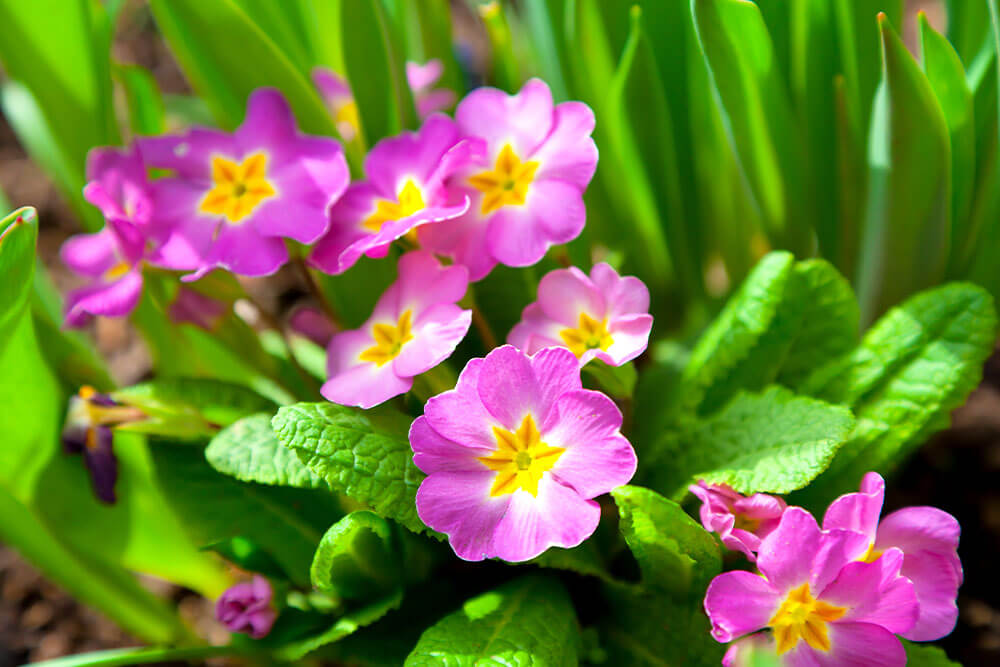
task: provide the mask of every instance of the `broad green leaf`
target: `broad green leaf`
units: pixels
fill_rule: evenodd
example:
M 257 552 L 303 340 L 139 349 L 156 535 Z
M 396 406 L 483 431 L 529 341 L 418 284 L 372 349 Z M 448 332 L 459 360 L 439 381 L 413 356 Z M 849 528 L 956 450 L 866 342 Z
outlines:
M 31 2 L 5 2 L 0 8 L 0 25 L 4 26 L 5 37 L 0 43 L 0 59 L 8 75 L 22 85 L 34 107 L 22 118 L 5 90 L 4 111 L 33 156 L 46 167 L 78 215 L 87 216 L 89 225 L 96 229 L 100 220 L 83 201 L 80 191 L 84 184 L 85 155 L 93 146 L 119 143 L 113 108 L 109 60 L 110 40 L 110 24 L 102 4 L 88 0 L 40 0 Z
M 884 79 L 875 103 L 869 141 L 869 163 L 871 174 L 856 282 L 863 322 L 870 323 L 889 308 L 919 290 L 939 283 L 944 275 L 950 247 L 951 155 L 947 123 L 930 83 L 883 15 L 880 19 L 884 60 Z
M 746 360 L 759 340 L 771 326 L 781 302 L 785 286 L 793 272 L 794 260 L 789 253 L 775 252 L 761 260 L 700 339 L 692 352 L 682 380 L 684 390 L 682 400 L 684 405 L 696 409 L 702 405 L 706 395 L 713 386 L 719 386 L 733 369 Z
M 931 27 L 925 15 L 921 14 L 918 20 L 920 29 L 922 66 L 943 113 L 947 125 L 951 149 L 952 183 L 951 216 L 952 223 L 951 234 L 952 241 L 950 265 L 952 273 L 966 265 L 975 247 L 978 231 L 970 227 L 970 212 L 975 182 L 975 134 L 974 103 L 959 56 L 945 38 Z
M 569 549 L 554 547 L 550 548 L 531 562 L 540 567 L 564 570 L 605 580 L 611 580 L 601 554 L 594 541 L 588 539 L 579 546 Z
M 758 394 L 740 393 L 717 413 L 684 426 L 679 431 L 666 433 L 645 467 L 654 474 L 649 485 L 674 498 L 684 496 L 687 485 L 702 479 L 710 483 L 724 483 L 745 494 L 758 492 L 785 493 L 804 487 L 825 470 L 855 425 L 849 409 L 796 394 L 776 385 Z
M 139 408 L 148 415 L 149 419 L 121 426 L 120 430 L 181 437 L 213 436 L 219 429 L 229 426 L 241 418 L 263 411 L 273 411 L 276 405 L 268 399 L 245 387 L 216 380 L 196 378 L 170 378 L 156 380 L 120 390 L 114 393 L 116 399 Z
M 330 521 L 341 514 L 335 500 L 329 493 L 317 491 L 239 482 L 212 469 L 205 460 L 202 448 L 196 445 L 176 445 L 151 440 L 150 446 L 160 487 L 194 543 L 203 546 L 209 546 L 230 538 L 242 537 L 256 544 L 273 558 L 295 584 L 307 585 L 309 565 L 323 532 Z
M 308 78 L 274 41 L 265 28 L 254 21 L 236 0 L 151 0 L 150 6 L 159 28 L 193 87 L 209 105 L 219 124 L 226 129 L 233 129 L 244 118 L 246 99 L 255 88 L 272 86 L 280 89 L 293 109 L 302 130 L 309 133 L 335 135 L 335 129 L 331 117 Z
M 233 537 L 221 540 L 215 543 L 202 546 L 203 550 L 215 552 L 241 569 L 248 572 L 260 573 L 266 577 L 279 581 L 288 578 L 279 564 L 266 551 L 250 540 L 242 537 Z
M 806 210 L 804 184 L 805 160 L 801 151 L 802 139 L 798 134 L 786 88 L 776 65 L 773 45 L 757 6 L 742 0 L 693 0 L 694 14 L 700 44 L 712 76 L 715 92 L 723 108 L 725 121 L 748 182 L 760 207 L 763 224 L 775 245 L 804 253 L 809 247 L 809 228 L 802 223 Z
M 710 534 L 682 510 L 678 504 L 648 489 L 626 485 L 611 491 L 618 508 L 620 519 L 620 529 L 640 568 L 644 586 L 676 597 L 701 596 L 711 579 L 721 571 L 721 556 L 718 544 Z
M 427 0 L 417 3 L 401 0 L 397 0 L 396 4 L 404 15 L 404 21 L 406 29 L 406 60 L 425 63 L 433 59 L 441 60 L 444 71 L 436 87 L 448 88 L 456 92 L 459 99 L 465 91 L 462 74 L 455 54 L 450 2 L 446 0 Z
M 467 601 L 461 609 L 442 619 L 425 631 L 404 664 L 408 667 L 416 667 L 446 664 L 455 667 L 472 667 L 478 665 L 545 665 L 549 667 L 567 667 L 577 664 L 579 629 L 571 602 L 564 588 L 555 579 L 528 575 Z
M 965 0 L 945 0 L 948 18 L 947 23 L 948 28 L 947 33 L 948 40 L 954 47 L 964 64 L 968 67 L 976 56 L 985 41 L 989 39 L 989 11 L 987 2 L 969 2 Z
M 226 427 L 213 438 L 206 449 L 205 456 L 210 465 L 218 471 L 242 481 L 270 485 L 309 488 L 326 488 L 325 482 L 303 464 L 295 453 L 281 445 L 271 427 L 272 412 L 265 412 L 243 418 Z
M 638 591 L 634 588 L 620 585 L 605 585 L 603 598 L 607 601 L 607 612 L 600 627 L 602 646 L 607 653 L 605 664 L 644 667 L 718 667 L 727 647 L 715 641 L 710 634 L 711 627 L 704 611 L 700 597 L 693 599 L 679 599 Z
M 369 506 L 381 516 L 393 519 L 415 532 L 428 530 L 417 516 L 415 502 L 416 491 L 425 476 L 413 463 L 411 448 L 399 417 L 390 416 L 388 421 L 376 421 L 367 413 L 330 403 L 300 403 L 279 409 L 272 422 L 275 433 L 283 445 L 295 451 L 306 465 L 328 483 L 331 488 Z
M 992 351 L 997 331 L 997 317 L 992 297 L 981 288 L 960 282 L 918 294 L 885 315 L 869 330 L 858 347 L 844 357 L 816 370 L 802 390 L 819 398 L 850 406 L 857 418 L 856 425 L 828 471 L 803 494 L 813 500 L 829 499 L 855 486 L 866 471 L 889 473 L 932 433 L 948 426 L 951 411 L 960 406 L 980 380 L 983 363 Z
M 299 661 L 307 654 L 319 648 L 340 640 L 350 635 L 360 629 L 377 621 L 391 611 L 399 607 L 402 600 L 402 591 L 395 591 L 361 608 L 351 612 L 337 619 L 329 629 L 312 637 L 291 643 L 274 652 L 276 656 L 284 660 Z
M 368 147 L 373 146 L 379 139 L 396 134 L 405 129 L 414 129 L 417 124 L 415 108 L 405 74 L 405 65 L 400 36 L 395 31 L 381 0 L 341 0 L 340 36 L 346 73 L 360 113 L 363 134 Z
M 120 82 L 125 94 L 129 116 L 129 124 L 133 133 L 141 135 L 152 135 L 164 133 L 165 127 L 165 109 L 163 100 L 156 81 L 148 70 L 138 65 L 117 65 L 114 71 L 116 79 Z
M 23 318 L 31 293 L 31 288 L 35 267 L 35 250 L 38 233 L 37 212 L 32 208 L 22 208 L 7 215 L 0 222 L 0 272 L 5 288 L 0 291 L 0 352 L 4 349 L 6 341 Z
M 316 551 L 311 568 L 311 580 L 314 587 L 323 592 L 337 594 L 340 598 L 353 599 L 369 599 L 398 589 L 401 585 L 403 565 L 391 524 L 377 514 L 367 511 L 356 511 L 342 518 L 325 533 Z
M 234 0 L 256 25 L 260 26 L 281 50 L 284 55 L 301 71 L 306 72 L 317 62 L 312 52 L 311 36 L 308 24 L 311 18 L 309 14 L 310 0 L 291 0 L 283 2 L 274 2 L 270 0 Z
M 960 663 L 950 660 L 944 650 L 937 646 L 921 644 L 903 640 L 903 645 L 906 650 L 907 660 L 907 667 L 960 667 Z

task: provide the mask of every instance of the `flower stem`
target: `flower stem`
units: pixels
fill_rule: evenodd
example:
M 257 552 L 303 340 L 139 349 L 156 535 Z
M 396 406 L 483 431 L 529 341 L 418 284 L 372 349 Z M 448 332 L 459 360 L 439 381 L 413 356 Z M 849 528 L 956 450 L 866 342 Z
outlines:
M 309 391 L 315 396 L 321 396 L 320 388 L 314 377 L 304 369 L 298 360 L 286 330 L 275 315 L 270 312 L 251 295 L 247 294 L 245 298 L 256 308 L 265 326 L 273 330 L 279 334 L 287 351 L 289 361 Z
M 338 329 L 342 328 L 341 320 L 331 304 L 328 300 L 302 257 L 303 256 L 296 256 L 293 261 L 299 272 L 308 291 L 321 308 L 328 319 Z

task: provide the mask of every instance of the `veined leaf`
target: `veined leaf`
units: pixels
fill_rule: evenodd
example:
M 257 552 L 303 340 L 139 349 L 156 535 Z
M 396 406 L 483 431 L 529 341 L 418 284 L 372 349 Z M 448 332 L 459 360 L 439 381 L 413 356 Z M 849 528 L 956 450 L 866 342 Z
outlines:
M 869 330 L 856 350 L 818 370 L 803 386 L 803 392 L 852 407 L 858 422 L 828 471 L 802 494 L 817 504 L 855 487 L 865 472 L 872 470 L 887 474 L 932 433 L 947 426 L 951 411 L 959 406 L 980 380 L 982 364 L 992 351 L 997 331 L 997 316 L 991 296 L 981 288 L 960 282 L 918 294 L 885 315 Z
M 361 608 L 348 613 L 337 619 L 329 629 L 315 636 L 293 642 L 275 651 L 275 655 L 281 659 L 295 662 L 300 660 L 309 653 L 317 649 L 345 638 L 360 629 L 377 621 L 391 611 L 399 607 L 402 600 L 402 592 L 397 590 Z
M 711 579 L 721 571 L 722 562 L 719 546 L 710 534 L 682 510 L 678 504 L 648 489 L 627 485 L 612 491 L 620 516 L 620 529 L 640 568 L 644 585 L 652 590 L 678 597 L 700 597 Z
M 556 580 L 535 575 L 521 578 L 467 601 L 461 610 L 454 612 L 426 630 L 405 662 L 406 667 L 436 666 L 443 664 L 459 667 L 494 664 L 521 665 L 545 665 L 549 667 L 569 667 L 577 664 L 578 656 L 579 631 L 572 604 L 565 590 Z
M 280 442 L 295 451 L 309 468 L 327 482 L 331 488 L 369 506 L 381 516 L 394 519 L 415 532 L 428 531 L 417 515 L 415 503 L 416 491 L 425 475 L 413 464 L 410 445 L 397 417 L 390 417 L 396 424 L 376 424 L 366 413 L 330 403 L 301 403 L 279 409 L 271 423 Z
M 271 425 L 272 413 L 266 412 L 249 416 L 232 423 L 212 439 L 204 453 L 210 465 L 218 471 L 242 481 L 270 485 L 309 488 L 326 488 L 325 482 L 303 464 L 295 453 L 281 444 L 273 432 Z
M 907 667 L 961 667 L 959 663 L 950 660 L 942 648 L 931 645 L 926 645 L 903 640 L 903 644 L 906 651 L 907 659 Z
M 667 433 L 647 461 L 647 471 L 653 471 L 649 485 L 674 498 L 683 497 L 688 484 L 701 480 L 711 483 L 724 483 L 745 494 L 758 492 L 785 493 L 804 487 L 825 470 L 837 451 L 845 442 L 854 424 L 850 409 L 795 394 L 776 385 L 759 394 L 741 393 L 717 413 L 681 427 L 679 431 Z
M 356 511 L 342 518 L 325 533 L 316 551 L 311 568 L 311 580 L 314 587 L 323 592 L 334 593 L 342 598 L 353 599 L 367 599 L 399 589 L 402 581 L 403 563 L 393 533 L 392 525 L 377 514 L 367 511 Z
M 863 322 L 869 323 L 892 306 L 919 290 L 938 283 L 944 275 L 950 246 L 951 172 L 951 152 L 946 120 L 929 81 L 883 15 L 880 19 L 884 61 L 884 83 L 876 99 L 869 143 L 870 185 L 856 282 Z

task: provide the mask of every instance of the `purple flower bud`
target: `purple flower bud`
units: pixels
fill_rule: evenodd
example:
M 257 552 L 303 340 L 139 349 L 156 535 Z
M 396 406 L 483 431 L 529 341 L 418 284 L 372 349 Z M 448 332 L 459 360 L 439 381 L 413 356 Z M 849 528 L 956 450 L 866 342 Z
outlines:
M 177 295 L 169 310 L 169 318 L 176 323 L 188 323 L 211 332 L 219 325 L 227 311 L 227 306 L 222 302 L 190 289 L 182 287 L 178 290 Z
M 250 582 L 241 582 L 227 589 L 219 598 L 216 604 L 216 618 L 231 631 L 247 634 L 255 639 L 261 639 L 269 633 L 275 621 L 277 614 L 271 603 L 273 592 L 270 584 L 266 578 L 255 575 Z

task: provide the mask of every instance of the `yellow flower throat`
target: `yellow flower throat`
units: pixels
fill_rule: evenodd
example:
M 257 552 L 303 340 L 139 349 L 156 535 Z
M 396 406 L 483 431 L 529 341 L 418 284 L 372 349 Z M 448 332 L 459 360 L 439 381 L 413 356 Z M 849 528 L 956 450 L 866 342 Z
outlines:
M 842 617 L 848 610 L 814 599 L 807 582 L 796 589 L 792 590 L 769 622 L 769 626 L 773 629 L 777 652 L 780 655 L 794 648 L 801 638 L 812 648 L 828 652 L 831 646 L 826 625 Z
M 231 224 L 239 222 L 251 214 L 262 201 L 276 195 L 276 191 L 267 179 L 267 156 L 263 153 L 254 153 L 239 163 L 217 156 L 212 158 L 212 173 L 213 187 L 204 197 L 199 207 L 203 212 L 225 216 Z
M 607 328 L 607 319 L 599 321 L 591 317 L 586 313 L 580 312 L 579 326 L 575 329 L 571 328 L 562 329 L 559 334 L 566 346 L 579 358 L 587 351 L 593 349 L 607 350 L 614 342 Z
M 537 161 L 521 161 L 508 143 L 501 151 L 496 161 L 494 169 L 481 172 L 469 178 L 469 184 L 484 193 L 480 213 L 487 215 L 507 205 L 523 205 L 526 200 L 529 188 L 534 179 L 535 173 L 540 165 Z
M 516 431 L 512 432 L 495 426 L 493 431 L 497 444 L 497 449 L 489 456 L 478 458 L 486 467 L 497 472 L 489 495 L 496 497 L 522 489 L 537 497 L 539 483 L 544 473 L 552 468 L 565 450 L 558 447 L 551 447 L 541 441 L 541 436 L 532 416 L 527 414 Z
M 359 356 L 361 361 L 374 363 L 378 366 L 382 366 L 398 356 L 405 344 L 414 338 L 412 332 L 412 310 L 407 310 L 400 316 L 396 325 L 381 323 L 374 324 L 372 332 L 375 344 L 361 352 Z

